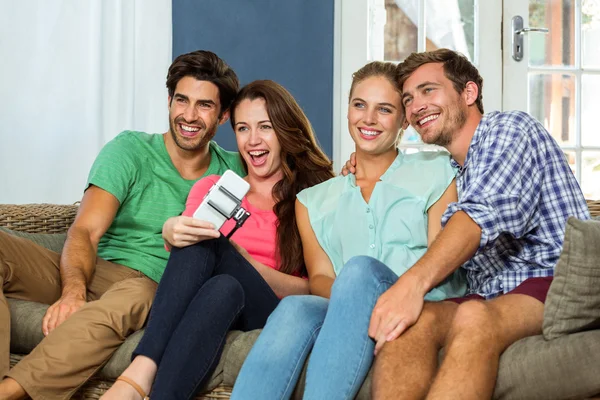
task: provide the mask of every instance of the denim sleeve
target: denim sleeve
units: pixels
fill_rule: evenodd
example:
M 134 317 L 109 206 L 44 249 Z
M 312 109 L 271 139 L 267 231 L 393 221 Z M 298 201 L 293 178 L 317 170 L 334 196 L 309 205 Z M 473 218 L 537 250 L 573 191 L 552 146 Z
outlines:
M 463 173 L 466 181 L 458 202 L 450 204 L 442 218 L 443 227 L 456 211 L 463 211 L 478 224 L 482 231 L 480 241 L 479 250 L 493 246 L 500 234 L 508 234 L 514 237 L 522 237 L 526 232 L 531 218 L 537 215 L 534 211 L 541 191 L 542 171 L 538 149 L 531 145 L 530 135 L 536 136 L 538 132 L 531 132 L 536 126 L 532 124 L 495 124 L 478 144 L 477 148 L 470 157 Z

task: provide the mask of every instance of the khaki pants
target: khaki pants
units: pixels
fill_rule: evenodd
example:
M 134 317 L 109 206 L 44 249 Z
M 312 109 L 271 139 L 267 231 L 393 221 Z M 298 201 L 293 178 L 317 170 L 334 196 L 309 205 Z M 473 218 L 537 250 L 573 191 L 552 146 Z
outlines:
M 87 303 L 54 330 L 25 358 L 9 371 L 10 334 L 10 313 L 6 298 L 24 299 L 51 305 L 60 298 L 61 290 L 59 263 L 60 255 L 25 239 L 19 238 L 0 232 L 0 282 L 2 289 L 0 293 L 0 377 L 8 376 L 16 380 L 33 399 L 67 399 L 103 365 L 128 335 L 142 328 L 146 320 L 153 299 L 157 284 L 138 271 L 98 258 L 95 273 L 87 293 Z

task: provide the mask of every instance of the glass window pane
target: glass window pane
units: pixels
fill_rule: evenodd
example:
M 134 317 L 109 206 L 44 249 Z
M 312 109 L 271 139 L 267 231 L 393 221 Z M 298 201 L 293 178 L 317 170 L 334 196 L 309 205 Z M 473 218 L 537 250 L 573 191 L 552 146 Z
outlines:
M 416 1 L 415 6 L 416 13 L 409 7 L 404 6 L 404 9 L 400 8 L 396 0 L 385 0 L 386 20 L 384 31 L 384 59 L 388 61 L 402 61 L 412 53 L 418 51 L 418 32 L 416 24 L 418 11 Z
M 575 145 L 575 130 L 574 126 L 575 116 L 575 77 L 572 75 L 556 73 L 550 74 L 529 73 L 529 110 L 530 114 L 540 121 L 560 145 Z
M 583 66 L 590 68 L 600 68 L 600 0 L 582 0 L 582 34 L 583 40 L 582 44 L 583 58 Z
M 475 62 L 474 57 L 474 15 L 475 9 L 474 0 L 425 0 L 426 32 L 426 50 L 429 51 L 441 48 L 448 48 L 463 53 L 470 60 Z M 397 0 L 398 4 L 404 3 Z
M 600 110 L 600 98 L 598 95 L 600 92 L 600 75 L 592 75 L 584 74 L 582 77 L 582 101 L 581 105 L 582 109 L 581 116 L 582 142 L 582 146 L 600 146 L 600 132 L 598 128 L 598 122 L 596 119 Z
M 574 65 L 575 56 L 574 52 L 575 46 L 575 1 L 569 0 L 529 0 L 529 28 L 540 28 L 544 27 L 550 30 L 548 34 L 531 32 L 525 34 L 528 40 L 529 65 L 533 66 L 550 65 Z
M 596 151 L 582 152 L 582 173 L 581 178 L 582 180 L 581 185 L 585 198 L 590 199 L 600 199 L 600 152 Z

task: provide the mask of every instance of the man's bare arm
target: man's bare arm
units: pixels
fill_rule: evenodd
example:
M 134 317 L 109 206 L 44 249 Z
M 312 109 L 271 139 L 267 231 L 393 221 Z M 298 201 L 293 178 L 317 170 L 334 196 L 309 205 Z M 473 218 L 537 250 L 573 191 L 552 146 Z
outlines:
M 422 282 L 423 286 L 422 290 L 424 295 L 439 284 L 447 277 L 473 256 L 479 247 L 481 236 L 481 229 L 464 211 L 457 211 L 450 219 L 445 227 L 431 245 L 429 249 L 423 256 L 406 274 L 414 275 L 415 280 Z
M 48 334 L 71 315 L 85 304 L 87 287 L 91 280 L 95 271 L 98 244 L 100 239 L 112 223 L 119 207 L 119 201 L 111 194 L 106 191 L 95 186 L 90 186 L 86 191 L 83 197 L 75 220 L 68 232 L 67 237 L 60 261 L 60 269 L 62 288 L 61 298 L 49 308 L 43 320 L 42 327 L 44 334 Z

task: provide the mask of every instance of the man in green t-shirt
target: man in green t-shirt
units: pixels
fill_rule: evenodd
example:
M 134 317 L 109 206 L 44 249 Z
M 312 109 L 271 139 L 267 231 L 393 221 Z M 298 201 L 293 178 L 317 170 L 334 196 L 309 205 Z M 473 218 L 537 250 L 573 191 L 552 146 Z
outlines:
M 212 141 L 218 127 L 228 119 L 230 106 L 239 87 L 239 81 L 233 70 L 212 52 L 197 51 L 177 57 L 169 68 L 167 79 L 169 114 L 169 131 L 161 135 L 128 131 L 122 132 L 102 149 L 92 167 L 78 213 L 69 231 L 62 254 L 51 252 L 28 241 L 0 233 L 0 278 L 4 278 L 3 295 L 50 304 L 41 327 L 46 338 L 9 372 L 10 316 L 6 301 L 0 301 L 0 372 L 0 377 L 8 376 L 0 384 L 0 398 L 24 398 L 27 394 L 34 399 L 68 399 L 111 355 L 127 336 L 144 326 L 159 281 L 169 258 L 161 237 L 162 226 L 166 219 L 183 212 L 190 187 L 201 177 L 231 169 L 241 175 L 245 174 L 239 155 L 222 149 Z M 210 228 L 200 223 L 199 228 Z

